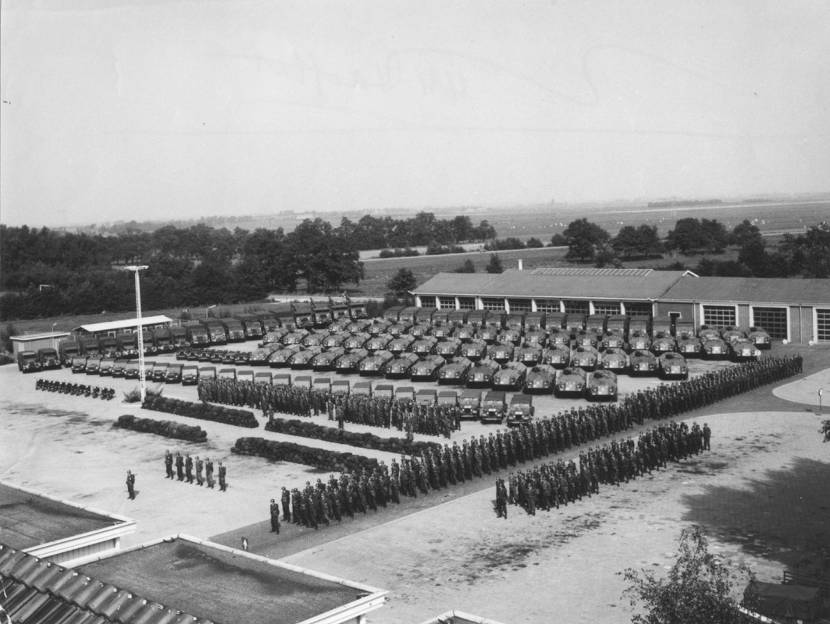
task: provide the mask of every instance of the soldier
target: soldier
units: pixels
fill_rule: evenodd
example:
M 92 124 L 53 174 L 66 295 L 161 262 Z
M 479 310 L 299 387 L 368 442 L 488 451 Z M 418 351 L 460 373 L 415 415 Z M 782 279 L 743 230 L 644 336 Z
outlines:
M 226 476 L 226 468 L 220 460 L 218 467 L 218 476 L 220 491 L 226 491 L 227 487 Z
M 500 477 L 496 483 L 496 497 L 497 517 L 503 517 L 507 520 L 507 491 L 505 487 L 504 482 Z
M 176 465 L 177 477 L 179 481 L 184 481 L 184 460 L 180 452 L 177 451 L 176 456 Z
M 279 534 L 280 530 L 279 515 L 279 507 L 273 498 L 272 500 L 271 498 L 270 505 L 271 533 L 272 532 Z
M 214 487 L 214 480 L 213 476 L 214 470 L 214 465 L 211 459 L 207 458 L 205 463 L 206 475 L 207 487 L 213 489 Z
M 165 454 L 165 458 L 166 478 L 173 479 L 174 475 L 173 468 L 174 460 L 172 454 L 168 448 Z
M 283 512 L 283 522 L 291 522 L 290 498 L 290 494 L 286 487 L 282 486 L 281 501 Z
M 131 500 L 135 499 L 135 475 L 128 469 L 126 479 L 126 484 L 128 492 L 128 496 Z
M 196 480 L 199 486 L 203 486 L 204 482 L 204 478 L 203 473 L 204 464 L 203 460 L 201 460 L 199 456 L 196 456 L 195 464 L 196 474 Z
M 709 428 L 708 423 L 704 423 L 702 432 L 703 436 L 703 450 L 709 451 L 710 447 L 711 429 Z

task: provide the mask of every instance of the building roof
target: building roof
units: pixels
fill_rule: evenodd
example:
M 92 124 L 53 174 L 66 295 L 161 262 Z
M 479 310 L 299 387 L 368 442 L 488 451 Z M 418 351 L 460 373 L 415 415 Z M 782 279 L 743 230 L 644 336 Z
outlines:
M 72 331 L 81 331 L 89 333 L 93 333 L 137 327 L 136 317 L 127 319 L 97 323 L 83 325 L 76 328 Z M 143 317 L 141 320 L 142 327 L 146 326 L 172 323 L 172 319 L 163 315 Z
M 766 303 L 830 305 L 830 279 L 767 278 L 725 277 L 697 277 L 685 276 L 671 286 L 661 299 L 668 301 L 719 302 L 728 303 Z
M 12 548 L 30 551 L 36 547 L 100 530 L 132 522 L 123 517 L 106 514 L 44 496 L 24 489 L 16 488 L 0 483 L 0 532 L 3 542 Z
M 313 618 L 317 621 L 330 621 L 322 615 L 338 611 L 364 613 L 383 604 L 385 591 L 313 572 L 238 550 L 180 535 L 176 537 L 116 553 L 79 567 L 83 573 L 165 604 L 173 604 L 199 617 L 226 624 L 296 624 Z
M 680 271 L 657 271 L 649 269 L 580 269 L 570 268 L 562 269 L 541 268 L 528 271 L 508 270 L 500 274 L 477 274 L 439 273 L 414 290 L 413 294 L 424 295 L 468 296 L 567 299 L 655 300 L 659 298 L 685 274 Z
M 47 333 L 33 334 L 26 334 L 9 337 L 13 341 L 22 341 L 20 342 L 34 341 L 46 339 L 57 339 L 69 336 L 69 332 L 45 332 Z
M 186 622 L 193 624 L 211 624 L 210 620 L 202 620 L 138 596 L 127 590 L 108 584 L 79 572 L 15 549 L 0 543 L 0 587 L 3 591 L 2 606 L 13 624 L 112 624 L 168 624 Z

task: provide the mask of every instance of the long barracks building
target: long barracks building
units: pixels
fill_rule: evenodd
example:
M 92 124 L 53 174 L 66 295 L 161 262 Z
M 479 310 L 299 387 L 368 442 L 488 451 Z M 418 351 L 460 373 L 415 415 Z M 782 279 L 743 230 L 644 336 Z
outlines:
M 830 279 L 816 279 L 700 277 L 690 271 L 662 271 L 642 269 L 537 268 L 527 271 L 512 269 L 499 274 L 484 274 L 439 273 L 414 290 L 416 306 L 444 309 L 488 310 L 500 312 L 563 312 L 569 314 L 623 314 L 633 317 L 691 322 L 695 325 L 723 326 L 734 325 L 741 327 L 762 326 L 773 338 L 798 343 L 830 342 Z

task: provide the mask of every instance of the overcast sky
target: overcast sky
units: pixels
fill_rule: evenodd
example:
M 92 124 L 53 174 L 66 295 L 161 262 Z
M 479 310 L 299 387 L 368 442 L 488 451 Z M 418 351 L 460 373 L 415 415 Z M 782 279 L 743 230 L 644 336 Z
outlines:
M 311 210 L 405 208 L 663 197 L 712 197 L 830 190 L 830 2 L 739 0 L 558 2 L 411 0 L 341 1 L 287 0 L 2 0 L 2 148 L 0 166 L 0 221 L 7 224 L 56 225 L 132 219 L 156 219 Z

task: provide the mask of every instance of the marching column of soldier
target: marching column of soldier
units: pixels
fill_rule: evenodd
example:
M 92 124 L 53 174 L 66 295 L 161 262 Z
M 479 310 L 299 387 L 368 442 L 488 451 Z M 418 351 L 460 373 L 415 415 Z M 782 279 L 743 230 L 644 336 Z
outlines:
M 385 506 L 390 503 L 399 503 L 402 496 L 416 497 L 435 490 L 456 485 L 553 454 L 627 429 L 648 419 L 670 418 L 735 394 L 742 387 L 743 391 L 801 372 L 801 357 L 771 358 L 709 373 L 695 379 L 631 394 L 619 404 L 593 405 L 538 419 L 530 423 L 450 444 L 434 444 L 418 456 L 403 456 L 388 467 L 381 461 L 374 469 L 331 475 L 326 484 L 320 478 L 314 486 L 309 481 L 304 488 L 281 489 L 282 520 L 313 528 Z M 708 425 L 688 427 L 685 423 L 672 422 L 642 434 L 631 449 L 632 441 L 616 442 L 583 453 L 585 470 L 590 486 L 591 466 L 597 483 L 616 483 L 701 450 L 709 450 L 711 433 Z M 502 491 L 511 500 L 503 481 L 497 483 L 497 501 Z M 517 478 L 512 499 L 517 500 L 518 482 Z M 536 469 L 522 476 L 535 475 Z M 274 509 L 272 504 L 272 531 Z
M 690 429 L 686 423 L 672 422 L 641 433 L 637 439 L 615 440 L 598 447 L 591 447 L 579 455 L 578 462 L 560 460 L 537 466 L 530 470 L 510 473 L 507 486 L 500 477 L 496 482 L 496 514 L 507 519 L 508 504 L 521 506 L 529 515 L 534 515 L 537 509 L 551 510 L 599 492 L 599 485 L 617 485 L 664 467 L 670 462 L 676 462 L 710 449 L 711 431 L 706 423 L 702 428 L 695 422 Z
M 200 486 L 206 486 L 210 489 L 215 489 L 216 481 L 214 474 L 218 477 L 219 491 L 227 491 L 227 468 L 220 460 L 217 467 L 210 458 L 201 459 L 198 455 L 193 458 L 188 452 L 183 455 L 180 451 L 176 451 L 175 455 L 168 449 L 164 458 L 166 478 L 173 479 L 191 484 L 195 483 Z

